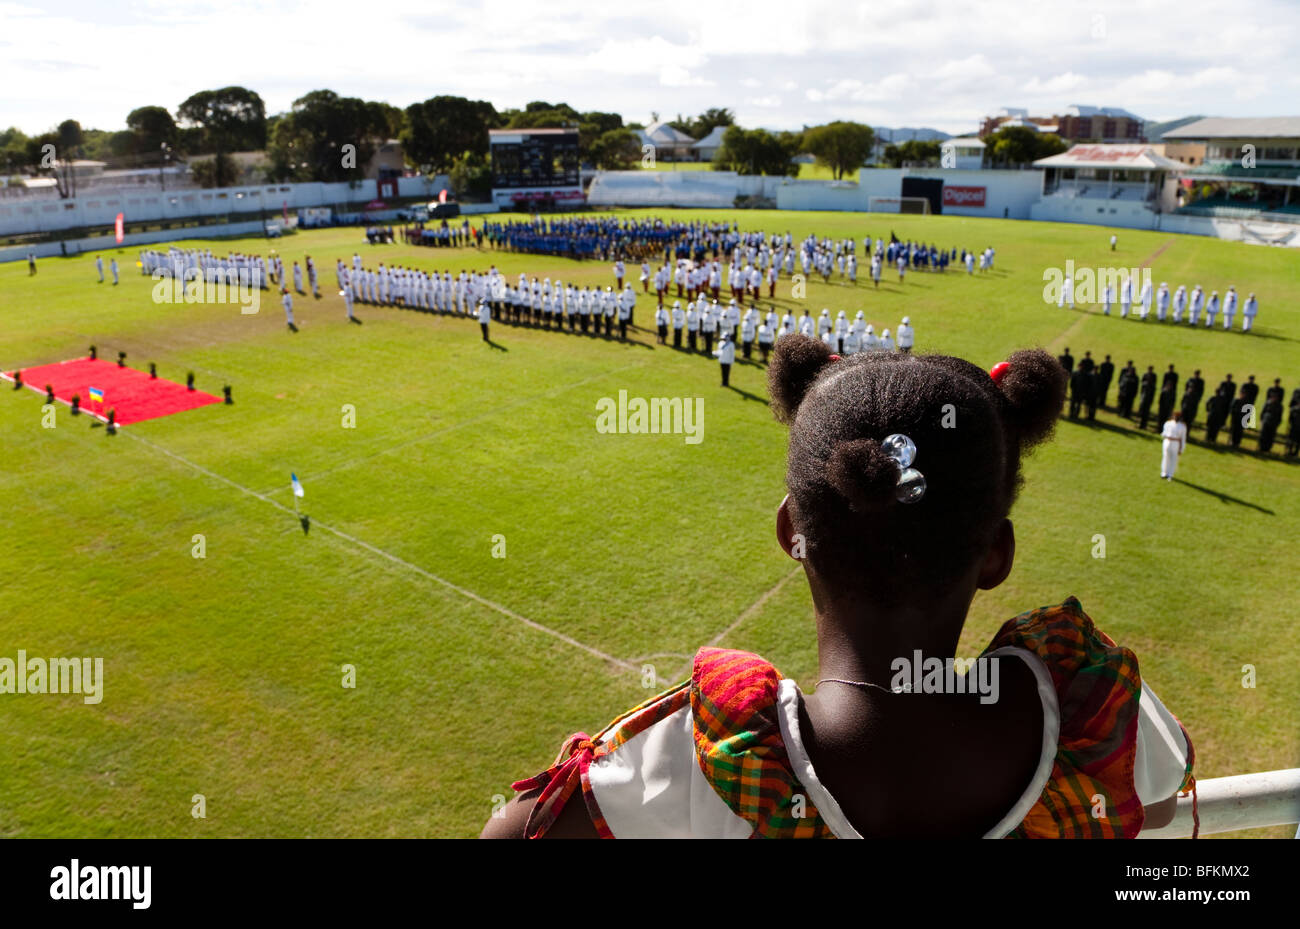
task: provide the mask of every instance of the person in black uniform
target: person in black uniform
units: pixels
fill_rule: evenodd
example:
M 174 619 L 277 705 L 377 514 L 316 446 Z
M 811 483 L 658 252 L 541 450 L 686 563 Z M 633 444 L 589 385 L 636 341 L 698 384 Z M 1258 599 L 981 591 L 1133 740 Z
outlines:
M 1095 397 L 1095 402 L 1103 408 L 1107 408 L 1108 391 L 1114 376 L 1114 366 L 1109 355 L 1106 355 L 1104 361 L 1098 366 Z
M 1138 410 L 1140 421 L 1140 429 L 1145 430 L 1149 422 L 1151 410 L 1155 397 L 1156 385 L 1156 376 L 1153 366 L 1148 366 L 1148 371 L 1142 375 L 1139 396 L 1139 406 Z
M 1187 425 L 1188 431 L 1192 428 L 1204 391 L 1204 380 L 1200 375 L 1200 370 L 1196 369 L 1192 377 L 1186 381 L 1185 388 L 1180 407 L 1183 422 Z
M 1243 385 L 1236 399 L 1232 401 L 1229 414 L 1230 443 L 1233 448 L 1239 448 L 1244 434 L 1246 414 L 1245 409 L 1249 404 L 1247 387 Z
M 1085 351 L 1085 355 L 1078 363 L 1079 368 L 1086 373 L 1089 373 L 1093 371 L 1095 367 L 1095 362 L 1091 357 L 1090 351 Z
M 1228 397 L 1229 403 L 1236 395 L 1237 391 L 1237 387 L 1232 378 L 1231 373 L 1225 375 L 1225 379 L 1220 383 L 1216 389 L 1217 392 L 1223 393 Z
M 1269 387 L 1265 395 L 1265 401 L 1266 405 L 1270 402 L 1276 402 L 1280 409 L 1283 404 L 1285 393 L 1280 382 L 1280 378 L 1275 378 L 1273 386 Z
M 1215 443 L 1219 432 L 1226 421 L 1232 397 L 1220 387 L 1207 402 L 1206 407 L 1207 414 L 1206 431 L 1206 440 L 1211 443 Z
M 1090 379 L 1089 374 L 1081 365 L 1072 372 L 1069 379 L 1069 419 L 1078 419 L 1080 410 L 1086 399 L 1090 388 Z
M 1267 393 L 1265 402 L 1260 417 L 1260 425 L 1258 439 L 1258 450 L 1262 453 L 1270 452 L 1275 440 L 1276 434 L 1282 419 L 1282 406 L 1279 388 L 1277 395 L 1271 387 Z
M 1067 372 L 1072 372 L 1074 368 L 1074 359 L 1070 352 L 1068 346 L 1064 350 L 1064 354 L 1058 357 L 1058 359 Z
M 1124 419 L 1131 419 L 1134 401 L 1137 393 L 1138 383 L 1138 376 L 1133 361 L 1129 360 L 1126 367 L 1120 372 L 1117 393 L 1117 410 Z
M 1163 424 L 1169 420 L 1177 401 L 1176 387 L 1179 379 L 1171 363 L 1168 371 L 1163 375 L 1158 408 L 1158 423 Z
M 1259 392 L 1259 386 L 1255 381 L 1255 375 L 1250 375 L 1247 382 L 1242 385 L 1241 389 L 1242 395 L 1246 398 L 1246 402 L 1253 405 L 1256 403 Z
M 1289 409 L 1289 429 L 1286 453 L 1288 457 L 1297 457 L 1300 453 L 1300 388 L 1296 388 L 1292 394 Z
M 1089 421 L 1095 422 L 1098 403 L 1098 397 L 1100 376 L 1098 370 L 1094 369 L 1087 372 L 1087 391 L 1085 397 L 1085 403 L 1087 410 L 1087 417 Z

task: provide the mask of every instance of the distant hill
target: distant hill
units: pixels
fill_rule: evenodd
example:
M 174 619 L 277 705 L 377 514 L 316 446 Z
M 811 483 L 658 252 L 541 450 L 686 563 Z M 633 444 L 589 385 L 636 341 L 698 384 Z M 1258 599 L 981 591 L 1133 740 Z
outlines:
M 949 134 L 938 130 L 927 128 L 906 128 L 873 127 L 877 139 L 889 143 L 915 140 L 920 141 L 943 141 L 954 137 Z
M 1191 116 L 1163 122 L 1145 122 L 1143 132 L 1148 142 L 1157 143 L 1161 142 L 1164 133 L 1177 129 L 1206 117 L 1198 115 L 1199 116 Z

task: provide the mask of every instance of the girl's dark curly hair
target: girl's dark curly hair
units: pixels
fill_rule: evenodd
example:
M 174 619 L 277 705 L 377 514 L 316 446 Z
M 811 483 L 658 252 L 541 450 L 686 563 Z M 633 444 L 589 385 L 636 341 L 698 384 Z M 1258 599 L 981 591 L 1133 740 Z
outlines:
M 869 352 L 834 360 L 824 343 L 798 334 L 780 338 L 767 376 L 773 411 L 790 429 L 787 481 L 794 532 L 802 534 L 808 564 L 838 590 L 890 603 L 953 583 L 986 552 L 1019 491 L 1021 456 L 1052 433 L 1065 395 L 1066 373 L 1058 361 L 1042 349 L 1012 353 L 999 387 L 985 370 L 957 357 Z M 919 502 L 901 503 L 894 496 L 899 469 L 879 444 L 893 432 L 908 435 L 918 448 L 913 466 L 923 473 L 927 489 Z

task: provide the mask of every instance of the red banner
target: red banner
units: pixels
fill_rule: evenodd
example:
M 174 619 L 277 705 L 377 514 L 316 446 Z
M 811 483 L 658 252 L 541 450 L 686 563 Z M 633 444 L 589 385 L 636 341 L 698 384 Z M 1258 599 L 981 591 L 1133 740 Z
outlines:
M 942 196 L 942 202 L 944 206 L 961 207 L 984 207 L 986 202 L 986 187 L 958 186 L 944 186 Z
M 124 214 L 120 212 L 116 215 L 115 224 L 115 236 L 117 244 L 121 244 L 124 239 Z
M 447 189 L 443 188 L 439 193 L 438 200 L 439 203 L 447 203 Z

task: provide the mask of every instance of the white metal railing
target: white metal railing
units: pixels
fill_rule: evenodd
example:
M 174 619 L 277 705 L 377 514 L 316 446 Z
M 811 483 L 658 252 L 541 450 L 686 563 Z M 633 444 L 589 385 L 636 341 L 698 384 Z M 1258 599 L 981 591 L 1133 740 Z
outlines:
M 1300 767 L 1197 781 L 1197 808 L 1199 815 L 1201 835 L 1280 825 L 1300 824 Z M 1167 826 L 1141 832 L 1140 838 L 1190 838 L 1193 830 L 1192 797 L 1179 797 L 1174 820 Z

